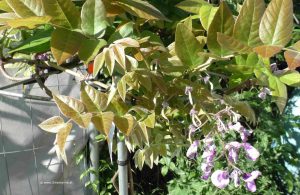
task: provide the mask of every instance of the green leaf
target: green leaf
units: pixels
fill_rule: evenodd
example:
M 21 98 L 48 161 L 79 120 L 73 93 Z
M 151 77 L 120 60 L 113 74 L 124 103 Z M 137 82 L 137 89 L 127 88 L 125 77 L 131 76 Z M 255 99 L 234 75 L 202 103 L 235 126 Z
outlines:
M 136 0 L 117 0 L 116 3 L 118 5 L 131 14 L 148 20 L 167 20 L 167 18 L 156 8 L 152 5 L 146 1 Z
M 203 27 L 206 31 L 208 30 L 211 23 L 218 9 L 217 7 L 213 7 L 212 5 L 205 5 L 201 6 L 199 14 L 201 23 Z
M 123 67 L 125 71 L 126 67 L 126 62 L 125 47 L 124 47 L 120 44 L 114 44 L 111 49 L 112 49 L 114 53 L 115 59 L 118 63 L 118 64 L 122 66 L 122 69 Z
M 270 74 L 268 80 L 269 82 L 269 86 L 271 90 L 271 95 L 275 98 L 275 102 L 277 105 L 281 113 L 282 113 L 285 107 L 287 99 L 287 90 L 286 85 L 282 83 L 278 77 L 271 75 Z
M 95 56 L 97 55 L 101 48 L 105 46 L 107 44 L 105 40 L 103 39 L 98 40 L 84 39 L 81 44 L 79 50 L 78 54 L 80 59 L 84 61 L 85 64 L 87 64 L 91 61 L 94 60 Z
M 153 114 L 148 115 L 148 116 L 143 122 L 147 127 L 154 128 L 155 124 L 155 120 L 156 122 L 155 117 L 155 112 L 151 113 Z
M 217 40 L 217 33 L 219 32 L 229 36 L 231 36 L 233 32 L 234 23 L 234 19 L 230 10 L 226 3 L 222 1 L 210 25 L 208 30 L 207 45 L 209 50 L 215 54 L 221 56 L 225 56 L 231 53 L 231 52 L 227 50 L 220 45 Z
M 56 26 L 63 27 L 70 29 L 75 29 L 79 28 L 80 22 L 80 13 L 71 0 L 43 0 L 43 4 L 44 10 L 46 15 L 48 15 L 52 17 L 51 23 Z
M 238 53 L 250 53 L 252 52 L 252 48 L 246 45 L 233 37 L 229 36 L 226 35 L 221 33 L 217 33 L 217 39 L 220 45 L 224 48 Z
M 108 70 L 110 75 L 114 74 L 113 73 L 113 72 L 115 65 L 115 56 L 114 52 L 112 48 L 105 48 L 103 51 L 105 58 L 105 64 Z
M 81 27 L 84 33 L 91 36 L 98 36 L 103 33 L 103 32 L 106 28 L 107 24 L 106 19 L 106 11 L 103 3 L 102 0 L 88 0 L 83 4 L 81 12 L 81 21 L 82 19 Z
M 68 30 L 66 29 L 58 28 L 53 31 L 51 38 L 51 50 L 54 57 L 59 65 L 72 56 L 76 53 L 77 53 L 80 47 L 82 39 L 84 39 L 84 38 L 80 33 Z
M 247 45 L 253 47 L 253 46 L 257 46 L 261 44 L 261 41 L 259 37 L 259 26 L 263 15 L 265 10 L 265 5 L 264 0 L 246 0 L 243 5 L 235 24 L 233 33 L 234 37 L 242 42 Z
M 181 60 L 184 65 L 190 68 L 193 68 L 203 63 L 205 63 L 204 62 L 206 58 L 202 57 L 197 54 L 203 51 L 203 50 L 200 43 L 198 42 L 196 38 L 190 30 L 183 23 L 179 23 L 177 26 L 175 36 L 175 50 L 176 54 L 180 60 Z
M 14 12 L 5 0 L 1 0 L 3 1 L 0 1 L 0 10 L 4 11 L 5 12 Z
M 38 125 L 40 128 L 48 132 L 52 133 L 56 133 L 61 129 L 65 127 L 65 124 L 63 118 L 62 118 L 58 116 L 53 116 L 55 117 L 52 117 L 44 121 Z
M 284 53 L 285 59 L 288 65 L 289 69 L 293 70 L 297 68 L 298 67 L 300 67 L 300 52 L 296 51 L 294 51 L 288 50 L 290 51 L 285 51 Z
M 182 1 L 175 6 L 185 11 L 196 14 L 199 14 L 199 11 L 202 5 L 208 5 L 208 3 L 202 0 L 184 0 L 186 1 Z
M 52 29 L 48 30 L 46 30 L 44 31 L 38 32 L 31 37 L 27 39 L 15 48 L 9 51 L 8 53 L 18 52 L 27 53 L 36 53 L 48 51 L 50 48 L 50 44 Z
M 65 151 L 65 145 L 67 138 L 71 131 L 72 127 L 72 123 L 65 123 L 64 125 L 59 131 L 56 135 L 56 150 L 58 157 L 63 159 L 66 164 L 67 164 L 67 159 Z
M 33 29 L 41 25 L 42 25 L 46 24 L 50 22 L 51 18 L 50 16 L 34 16 L 25 18 L 10 19 L 6 21 L 6 25 L 10 26 L 12 28 L 22 28 Z
M 292 36 L 293 26 L 293 1 L 291 0 L 272 0 L 268 6 L 263 16 L 259 29 L 259 36 L 263 43 L 269 45 L 276 45 L 284 47 L 290 40 Z
M 286 72 L 282 75 L 279 76 L 279 80 L 287 85 L 291 86 L 298 87 L 300 86 L 300 75 L 298 71 L 288 71 Z
M 84 104 L 79 100 L 66 96 L 61 95 L 53 94 L 53 98 L 58 107 L 63 115 L 70 118 L 75 122 L 81 127 L 83 128 L 87 128 L 89 124 L 92 117 L 91 113 L 83 114 L 84 110 Z
M 44 0 L 6 0 L 7 4 L 12 8 L 17 15 L 23 18 L 35 16 L 43 16 L 44 14 L 44 12 L 42 2 Z

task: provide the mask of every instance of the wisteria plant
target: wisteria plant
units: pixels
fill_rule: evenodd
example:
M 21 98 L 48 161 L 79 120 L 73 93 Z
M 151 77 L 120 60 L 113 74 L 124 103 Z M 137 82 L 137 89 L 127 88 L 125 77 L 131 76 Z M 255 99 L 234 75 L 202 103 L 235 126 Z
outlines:
M 202 0 L 166 1 L 162 2 L 135 0 L 88 0 L 84 1 L 58 0 L 2 0 L 0 6 L 0 20 L 2 33 L 1 46 L 1 70 L 6 77 L 17 80 L 33 77 L 57 105 L 61 113 L 68 121 L 59 116 L 55 116 L 39 124 L 41 129 L 56 134 L 55 146 L 58 156 L 66 162 L 65 143 L 74 123 L 85 129 L 92 122 L 100 133 L 106 136 L 109 147 L 115 152 L 113 123 L 123 133 L 129 152 L 133 153 L 136 166 L 141 169 L 145 164 L 151 168 L 164 156 L 178 157 L 188 148 L 186 156 L 191 159 L 201 158 L 201 180 L 211 180 L 212 185 L 220 189 L 226 188 L 231 182 L 236 187 L 243 184 L 249 192 L 257 191 L 256 182 L 262 174 L 263 170 L 252 169 L 242 170 L 239 165 L 241 161 L 258 162 L 261 153 L 251 138 L 257 123 L 256 114 L 248 102 L 239 98 L 238 94 L 244 91 L 258 90 L 261 101 L 270 96 L 276 105 L 279 112 L 283 112 L 288 98 L 287 87 L 300 87 L 300 75 L 296 69 L 300 66 L 300 41 L 292 38 L 296 18 L 293 12 L 293 0 L 273 0 L 267 4 L 262 0 L 246 0 L 234 9 L 223 0 L 212 3 Z M 49 75 L 64 71 L 80 80 L 81 90 L 79 99 L 49 90 L 44 84 Z M 289 66 L 283 69 L 278 68 L 278 59 L 285 60 Z M 18 74 L 14 77 L 7 73 L 7 68 L 16 68 Z M 87 68 L 86 72 L 75 71 L 83 66 Z

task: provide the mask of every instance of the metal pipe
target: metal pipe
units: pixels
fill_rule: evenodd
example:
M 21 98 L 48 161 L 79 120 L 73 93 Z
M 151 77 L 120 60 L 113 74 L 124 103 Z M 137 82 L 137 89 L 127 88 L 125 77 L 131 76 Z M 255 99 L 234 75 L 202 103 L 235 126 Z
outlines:
M 0 95 L 2 95 L 16 97 L 27 99 L 35 100 L 46 101 L 50 101 L 53 100 L 49 97 L 45 97 L 32 95 L 28 95 L 24 94 L 11 92 L 0 90 Z
M 127 146 L 126 148 L 124 137 L 120 135 L 122 134 L 119 131 L 118 134 L 118 141 L 117 145 L 118 159 L 118 172 L 119 190 L 119 194 L 122 195 L 128 195 L 128 175 L 127 158 L 128 154 L 127 153 Z

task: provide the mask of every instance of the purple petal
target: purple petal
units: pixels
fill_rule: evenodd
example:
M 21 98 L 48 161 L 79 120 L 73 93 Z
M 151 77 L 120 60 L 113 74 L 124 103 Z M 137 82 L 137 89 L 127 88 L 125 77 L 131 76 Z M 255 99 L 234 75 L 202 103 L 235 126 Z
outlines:
M 228 125 L 228 128 L 234 130 L 238 132 L 241 132 L 244 128 L 241 124 L 240 122 L 235 123 L 237 124 L 231 125 L 233 124 Z
M 238 157 L 238 153 L 237 149 L 233 148 L 230 148 L 229 151 L 229 160 L 232 162 L 237 163 Z
M 256 161 L 257 159 L 260 155 L 259 151 L 250 144 L 248 143 L 243 143 L 243 146 L 246 152 L 248 158 L 252 160 L 252 161 Z
M 225 188 L 229 183 L 229 176 L 227 171 L 217 170 L 211 175 L 211 180 L 213 184 L 217 187 L 221 189 Z
M 237 187 L 240 185 L 239 171 L 235 169 L 234 169 L 230 175 L 230 176 L 233 180 L 234 182 L 234 186 Z
M 204 173 L 201 177 L 201 179 L 206 180 L 208 180 L 211 174 L 211 171 L 207 171 L 209 172 L 204 172 Z
M 246 182 L 251 182 L 255 180 L 256 178 L 257 180 L 257 177 L 261 175 L 261 172 L 256 170 L 254 171 L 253 171 L 250 173 L 245 173 L 243 176 L 243 180 Z
M 250 136 L 252 132 L 245 129 L 246 130 L 244 130 L 241 132 L 240 133 L 241 138 L 243 142 L 246 142 L 247 141 L 249 136 Z
M 230 142 L 225 145 L 225 149 L 236 148 L 234 149 L 238 149 L 243 145 L 241 143 L 234 141 L 232 142 Z
M 193 159 L 195 159 L 197 156 L 197 151 L 199 144 L 199 140 L 195 140 L 190 146 L 189 149 L 188 149 L 186 154 L 188 158 Z
M 251 192 L 255 192 L 256 190 L 256 185 L 254 181 L 250 181 L 252 182 L 246 182 L 246 186 L 247 190 Z

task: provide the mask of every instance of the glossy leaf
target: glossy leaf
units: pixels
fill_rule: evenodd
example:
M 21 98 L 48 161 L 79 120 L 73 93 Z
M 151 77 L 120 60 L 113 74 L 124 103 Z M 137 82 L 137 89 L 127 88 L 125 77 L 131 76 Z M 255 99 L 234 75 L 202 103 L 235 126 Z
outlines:
M 296 42 L 293 46 L 293 48 L 300 52 L 300 41 Z
M 146 1 L 136 0 L 117 0 L 116 3 L 118 5 L 131 14 L 148 20 L 167 20 L 167 18 L 156 8 L 152 5 Z
M 292 35 L 293 27 L 293 1 L 291 0 L 272 0 L 268 6 L 263 16 L 259 29 L 259 36 L 263 43 L 267 45 L 273 45 L 280 46 L 284 47 L 290 40 Z
M 219 56 L 225 56 L 231 53 L 231 52 L 224 48 L 218 43 L 217 38 L 217 33 L 219 32 L 229 36 L 231 36 L 233 32 L 234 22 L 234 20 L 231 12 L 229 8 L 226 3 L 222 1 L 210 25 L 208 30 L 207 45 L 209 50 L 215 54 Z
M 81 21 L 82 19 L 81 27 L 84 33 L 88 35 L 95 36 L 99 35 L 100 34 L 105 30 L 107 25 L 106 18 L 106 11 L 103 3 L 102 0 L 88 0 L 83 4 L 81 12 Z
M 125 47 L 140 47 L 139 42 L 137 40 L 127 37 L 128 38 L 119 39 L 113 42 L 116 44 L 119 44 Z
M 42 0 L 44 9 L 46 15 L 48 15 L 52 17 L 51 23 L 56 26 L 63 27 L 70 29 L 74 29 L 79 28 L 80 22 L 80 14 L 79 10 L 75 7 L 74 3 L 70 0 Z
M 81 86 L 81 90 L 80 97 L 81 100 L 85 106 L 88 112 L 100 112 L 105 110 L 107 106 L 107 94 L 101 92 L 97 90 L 91 86 L 82 84 Z
M 43 6 L 42 1 L 44 0 L 6 0 L 6 1 L 8 4 L 14 11 L 17 15 L 23 18 L 37 16 L 43 16 L 44 14 Z
M 136 121 L 133 116 L 128 114 L 129 115 L 126 115 L 122 117 L 116 116 L 114 119 L 115 124 L 119 130 L 125 134 L 127 136 L 129 136 L 134 128 L 136 124 Z
M 81 40 L 84 38 L 80 33 L 60 28 L 56 28 L 53 32 L 51 36 L 51 49 L 52 53 L 58 64 L 58 65 L 62 64 L 66 60 L 71 57 L 76 53 L 77 53 L 81 45 L 81 42 L 77 40 Z
M 39 127 L 45 131 L 52 133 L 57 133 L 60 129 L 65 127 L 65 123 L 63 119 L 64 118 L 62 118 L 58 116 L 53 116 L 55 117 L 52 117 L 46 120 L 39 124 Z
M 85 64 L 87 64 L 91 61 L 94 60 L 95 56 L 97 55 L 101 48 L 105 46 L 106 45 L 106 41 L 104 39 L 96 40 L 84 39 L 81 44 L 79 50 L 78 54 L 80 59 L 84 61 Z
M 155 119 L 155 112 L 151 113 L 153 114 L 148 115 L 148 116 L 143 122 L 147 127 L 154 128 L 156 120 Z
M 221 46 L 222 47 L 229 50 L 240 53 L 250 53 L 252 52 L 252 48 L 248 46 L 231 36 L 227 36 L 227 35 L 221 33 L 217 33 L 217 39 L 218 41 Z
M 122 77 L 119 81 L 117 85 L 117 89 L 120 96 L 125 103 L 126 93 L 126 82 L 124 77 Z
M 1 0 L 3 1 L 0 1 L 0 10 L 4 11 L 5 12 L 14 12 L 5 0 Z
M 197 54 L 203 50 L 201 46 L 201 45 L 193 34 L 185 25 L 186 24 L 179 23 L 177 26 L 175 36 L 175 50 L 176 54 L 180 60 L 181 60 L 184 65 L 190 68 L 193 68 L 200 64 L 204 63 L 205 59 Z
M 118 64 L 122 66 L 122 68 L 126 69 L 126 60 L 125 49 L 122 45 L 118 44 L 114 44 L 112 48 L 110 49 L 112 49 L 114 53 L 115 59 L 118 63 Z
M 56 134 L 56 151 L 58 155 L 58 157 L 63 159 L 66 164 L 67 164 L 67 159 L 65 151 L 65 145 L 67 138 L 71 131 L 72 127 L 72 123 L 66 123 L 62 129 Z
M 183 10 L 191 13 L 198 14 L 200 9 L 202 5 L 208 5 L 208 3 L 202 0 L 185 0 L 181 2 L 176 5 L 176 7 L 177 7 Z
M 60 95 L 53 94 L 53 98 L 58 107 L 63 115 L 69 118 L 70 118 L 80 126 L 86 129 L 89 124 L 92 116 L 90 113 L 85 114 L 81 114 L 84 112 L 84 104 L 80 101 L 71 97 Z
M 10 26 L 12 28 L 22 28 L 33 29 L 38 27 L 38 26 L 46 24 L 50 22 L 51 18 L 52 17 L 46 16 L 40 16 L 42 17 L 36 16 L 32 16 L 34 17 L 20 18 L 9 20 L 6 21 L 6 25 Z
M 104 132 L 106 136 L 109 136 L 111 128 L 113 124 L 112 125 L 114 118 L 114 113 L 112 112 L 102 112 L 104 113 L 99 113 L 94 117 L 93 117 L 92 121 L 94 124 L 97 130 L 101 132 Z
M 106 49 L 104 49 L 101 53 L 97 55 L 94 61 L 93 75 L 95 78 L 103 66 L 105 61 L 105 57 Z
M 279 80 L 285 84 L 290 86 L 299 87 L 300 85 L 300 75 L 298 71 L 288 71 L 286 72 L 282 75 L 279 76 Z
M 115 64 L 115 56 L 114 52 L 112 48 L 110 48 L 106 50 L 104 48 L 105 55 L 104 53 L 105 57 L 105 64 L 110 74 L 111 75 L 112 75 L 114 70 Z
M 259 37 L 259 26 L 263 15 L 265 10 L 265 5 L 264 0 L 245 0 L 243 4 L 242 8 L 236 21 L 233 34 L 235 38 L 239 40 L 243 43 L 251 47 L 260 45 L 261 41 Z
M 282 113 L 285 107 L 287 99 L 287 90 L 286 85 L 282 83 L 278 77 L 270 75 L 268 79 L 269 83 L 269 86 L 271 90 L 271 95 L 275 98 L 275 102 L 277 105 L 281 113 Z
M 282 48 L 281 46 L 266 45 L 262 45 L 262 46 L 255 47 L 253 50 L 258 54 L 265 58 L 269 58 L 280 52 Z
M 290 51 L 285 51 L 284 53 L 285 59 L 288 65 L 289 69 L 293 70 L 297 68 L 298 67 L 300 67 L 300 51 L 298 52 L 299 51 L 294 51 L 288 50 Z
M 208 30 L 211 23 L 218 9 L 217 7 L 213 7 L 212 5 L 205 5 L 201 6 L 199 13 L 201 23 L 203 27 L 206 31 Z

